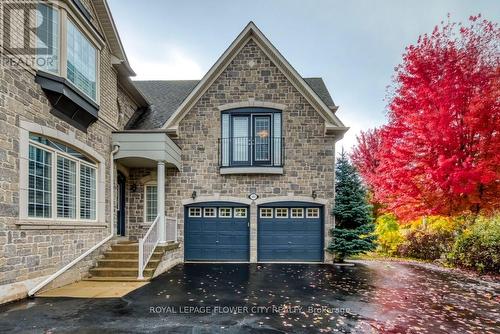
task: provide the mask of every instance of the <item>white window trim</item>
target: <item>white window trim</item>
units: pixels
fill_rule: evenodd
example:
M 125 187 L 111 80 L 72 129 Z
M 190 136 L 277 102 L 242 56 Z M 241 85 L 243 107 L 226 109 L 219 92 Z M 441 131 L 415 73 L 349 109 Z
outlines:
M 274 212 L 273 208 L 260 208 L 259 211 L 259 217 L 261 218 L 272 219 L 274 216 Z M 263 210 L 270 210 L 271 216 L 265 216 L 262 214 Z
M 291 208 L 290 210 L 290 214 L 291 218 L 304 218 L 304 208 Z M 298 216 L 294 216 L 293 211 L 294 210 L 300 210 L 300 213 L 302 213 Z
M 233 211 L 231 207 L 220 207 L 218 211 L 220 212 L 218 212 L 219 214 L 219 218 L 232 218 L 233 216 Z M 230 214 L 229 216 L 225 216 L 221 215 L 221 210 L 223 210 L 224 209 L 228 209 L 230 210 Z
M 289 208 L 275 208 L 275 215 L 274 213 L 275 218 L 280 219 L 285 219 L 289 218 Z M 277 214 L 277 210 L 286 210 L 286 216 L 278 216 Z
M 51 211 L 52 217 L 48 218 L 40 217 L 34 217 L 27 215 L 28 219 L 39 220 L 51 220 L 70 221 L 95 222 L 98 220 L 96 212 L 96 219 L 85 219 L 81 218 L 80 205 L 81 205 L 80 200 L 80 167 L 82 164 L 90 167 L 96 170 L 96 177 L 97 175 L 98 167 L 83 160 L 77 159 L 68 154 L 40 143 L 30 140 L 29 141 L 29 146 L 37 147 L 51 153 L 52 156 L 51 161 Z M 75 162 L 75 218 L 58 217 L 58 208 L 57 197 L 58 193 L 57 188 L 57 184 L 58 180 L 57 175 L 58 170 L 57 165 L 58 161 L 58 157 L 62 157 L 68 160 Z M 96 183 L 95 187 L 96 191 L 96 210 L 97 212 L 98 195 L 97 190 L 97 176 L 96 178 Z
M 198 207 L 190 207 L 188 210 L 188 217 L 190 217 L 197 218 L 202 217 L 202 208 Z M 193 210 L 195 209 L 199 209 L 199 215 L 193 215 L 192 212 L 192 208 Z
M 58 36 L 59 40 L 58 61 L 58 73 L 48 72 L 54 75 L 59 76 L 65 79 L 69 82 L 82 94 L 99 105 L 100 103 L 100 61 L 101 51 L 105 44 L 104 40 L 98 35 L 94 33 L 93 29 L 79 13 L 78 14 L 63 2 L 56 2 L 49 5 L 58 10 L 59 26 Z M 67 76 L 67 23 L 70 19 L 75 26 L 87 39 L 96 50 L 96 95 L 95 99 L 88 95 L 70 81 Z M 36 64 L 34 70 L 38 70 Z
M 76 139 L 74 131 L 67 134 L 38 124 L 20 120 L 19 125 L 20 130 L 19 161 L 20 166 L 19 173 L 19 220 L 18 225 L 40 225 L 42 229 L 51 229 L 54 224 L 57 228 L 64 227 L 65 222 L 69 228 L 77 226 L 92 228 L 96 226 L 105 227 L 106 186 L 105 177 L 105 170 L 106 166 L 105 159 L 95 150 L 91 147 Z M 36 142 L 32 143 L 29 138 L 30 133 L 38 134 L 46 137 L 51 138 L 73 147 L 90 157 L 96 160 L 96 165 L 88 164 L 96 168 L 96 220 L 87 220 L 79 218 L 79 204 L 77 205 L 78 215 L 76 219 L 61 218 L 57 218 L 57 211 L 53 213 L 53 218 L 40 218 L 28 216 L 29 154 L 29 145 L 42 146 L 45 145 Z M 57 192 L 55 188 L 52 193 L 52 205 L 54 205 L 54 197 Z M 52 169 L 52 178 L 57 178 L 53 167 Z M 77 192 L 77 196 L 80 196 L 78 185 Z M 57 152 L 66 156 L 63 152 Z M 71 160 L 76 160 L 70 156 Z
M 203 208 L 203 217 L 212 218 L 218 217 L 217 216 L 217 209 L 214 207 L 207 207 Z M 214 214 L 212 215 L 207 215 L 207 209 L 212 209 Z
M 320 218 L 320 212 L 319 208 L 307 208 L 306 211 L 306 218 Z M 317 212 L 317 216 L 315 213 L 315 215 L 311 215 L 309 214 L 309 210 L 314 210 L 314 212 Z
M 157 182 L 155 181 L 151 181 L 146 183 L 145 182 L 143 189 L 144 199 L 143 204 L 143 219 L 144 223 L 149 224 L 150 224 L 155 221 L 147 221 L 147 187 L 150 186 L 157 186 Z
M 233 207 L 233 212 L 234 218 L 247 218 L 248 216 L 248 209 L 244 207 L 235 207 L 234 209 Z M 240 209 L 244 210 L 244 216 L 237 216 L 236 214 L 236 210 L 237 210 Z

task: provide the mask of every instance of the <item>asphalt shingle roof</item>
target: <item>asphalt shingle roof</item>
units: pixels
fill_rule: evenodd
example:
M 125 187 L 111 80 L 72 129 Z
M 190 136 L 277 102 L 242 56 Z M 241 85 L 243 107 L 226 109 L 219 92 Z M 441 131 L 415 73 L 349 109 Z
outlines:
M 198 83 L 200 80 L 155 80 L 151 81 L 133 81 L 136 86 L 145 96 L 151 104 L 150 108 L 137 110 L 125 128 L 130 129 L 156 129 L 161 127 L 172 115 Z M 312 89 L 329 108 L 335 105 L 326 87 L 322 78 L 303 78 Z

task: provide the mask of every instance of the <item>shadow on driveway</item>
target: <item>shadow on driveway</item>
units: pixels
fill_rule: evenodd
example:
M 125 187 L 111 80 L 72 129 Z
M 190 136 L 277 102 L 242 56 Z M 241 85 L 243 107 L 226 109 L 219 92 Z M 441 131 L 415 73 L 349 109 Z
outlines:
M 498 291 L 491 287 L 450 274 L 410 265 L 379 262 L 357 262 L 355 267 L 336 267 L 324 264 L 311 265 L 291 264 L 185 264 L 176 266 L 147 285 L 121 298 L 109 299 L 40 298 L 13 303 L 0 308 L 0 332 L 60 332 L 105 333 L 128 332 L 188 333 L 319 332 L 405 332 L 409 333 L 470 332 L 494 333 L 499 327 Z

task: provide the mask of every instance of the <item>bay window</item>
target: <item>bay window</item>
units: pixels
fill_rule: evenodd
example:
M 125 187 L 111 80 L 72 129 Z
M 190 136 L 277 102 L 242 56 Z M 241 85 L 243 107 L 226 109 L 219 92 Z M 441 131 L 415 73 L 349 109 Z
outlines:
M 71 82 L 85 94 L 94 100 L 96 99 L 96 50 L 88 40 L 69 19 L 67 25 L 67 79 Z
M 58 8 L 53 5 L 40 3 L 37 8 L 37 51 L 38 49 L 37 61 L 38 69 L 42 71 L 57 75 L 66 79 L 82 93 L 93 101 L 97 103 L 97 84 L 98 50 L 80 27 L 72 19 L 69 11 L 62 8 Z
M 279 110 L 266 108 L 240 108 L 221 113 L 221 138 L 219 144 L 220 163 L 221 167 L 233 167 L 266 166 L 271 167 L 283 165 L 282 115 Z
M 52 139 L 35 134 L 30 134 L 29 153 L 28 188 L 28 218 L 45 218 L 71 220 L 96 220 L 97 202 L 97 165 L 89 157 L 65 144 Z

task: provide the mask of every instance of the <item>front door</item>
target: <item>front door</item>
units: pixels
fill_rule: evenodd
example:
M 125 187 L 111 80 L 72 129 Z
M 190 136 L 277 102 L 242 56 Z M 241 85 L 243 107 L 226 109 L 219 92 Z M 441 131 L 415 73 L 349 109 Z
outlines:
M 122 173 L 118 172 L 117 179 L 117 231 L 117 235 L 121 236 L 125 236 L 125 196 L 126 178 Z

